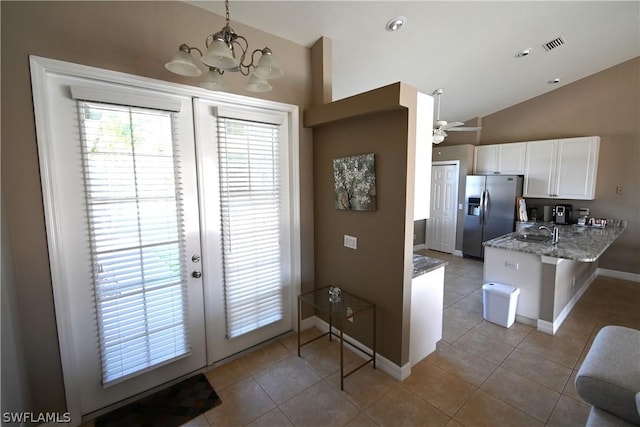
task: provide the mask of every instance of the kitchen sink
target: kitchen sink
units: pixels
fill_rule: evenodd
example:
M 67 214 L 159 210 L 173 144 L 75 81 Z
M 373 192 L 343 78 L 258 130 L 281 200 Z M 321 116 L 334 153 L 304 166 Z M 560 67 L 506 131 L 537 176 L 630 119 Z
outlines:
M 513 237 L 517 240 L 527 242 L 541 243 L 551 241 L 551 236 L 536 234 L 518 234 Z

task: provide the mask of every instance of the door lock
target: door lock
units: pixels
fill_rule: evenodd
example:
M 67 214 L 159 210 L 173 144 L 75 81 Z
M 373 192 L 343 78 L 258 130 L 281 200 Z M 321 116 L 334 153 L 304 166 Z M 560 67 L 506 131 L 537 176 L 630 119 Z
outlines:
M 200 261 L 200 256 L 197 254 L 196 254 L 192 256 L 192 262 L 197 263 Z
M 202 276 L 202 272 L 198 270 L 196 270 L 192 272 L 192 277 L 197 278 L 201 278 Z

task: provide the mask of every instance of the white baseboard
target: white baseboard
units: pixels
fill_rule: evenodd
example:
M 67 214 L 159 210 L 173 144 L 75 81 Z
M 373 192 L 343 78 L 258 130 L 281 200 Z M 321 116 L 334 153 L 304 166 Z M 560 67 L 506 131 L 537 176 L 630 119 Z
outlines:
M 414 251 L 418 250 L 427 249 L 427 248 L 426 244 L 422 243 L 423 244 L 414 245 L 413 248 Z
M 303 331 L 311 328 L 315 326 L 316 324 L 316 316 L 311 316 L 301 320 L 300 325 L 300 330 Z
M 555 334 L 554 325 L 552 322 L 546 321 L 541 319 L 537 319 L 537 323 L 536 328 L 539 331 L 550 335 L 554 335 Z
M 411 373 L 411 369 L 410 362 L 401 367 L 391 361 L 378 353 L 376 353 L 376 368 L 386 373 L 398 381 L 402 381 L 408 377 Z M 315 327 L 323 332 L 329 332 L 329 324 L 316 316 L 312 316 L 304 320 L 310 320 L 310 322 L 305 322 L 305 325 L 311 325 L 306 328 L 301 327 L 302 330 L 307 329 L 311 327 Z M 344 337 L 365 351 L 372 353 L 371 349 L 348 335 Z M 370 358 L 366 354 L 351 346 L 348 347 L 362 358 Z M 334 332 L 339 333 L 339 331 L 334 326 Z
M 454 249 L 453 254 L 454 255 L 459 257 L 463 257 L 464 256 L 462 251 L 460 250 Z
M 516 314 L 515 318 L 515 322 L 535 327 L 537 324 L 537 319 L 531 319 L 531 318 Z
M 614 278 L 631 281 L 640 283 L 640 274 L 620 271 L 601 268 L 597 268 L 597 274 L 602 276 Z

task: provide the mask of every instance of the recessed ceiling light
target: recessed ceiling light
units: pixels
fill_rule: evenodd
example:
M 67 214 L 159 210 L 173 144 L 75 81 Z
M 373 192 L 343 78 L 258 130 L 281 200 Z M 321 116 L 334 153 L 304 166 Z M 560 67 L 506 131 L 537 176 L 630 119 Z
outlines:
M 527 48 L 520 51 L 515 54 L 515 58 L 519 58 L 527 56 L 531 54 L 532 53 L 532 49 L 531 48 Z
M 400 30 L 405 23 L 407 19 L 403 16 L 398 16 L 393 18 L 388 21 L 385 27 L 387 31 L 391 31 L 391 32 Z
M 556 84 L 560 82 L 560 78 L 555 78 L 550 80 L 546 83 L 551 84 Z

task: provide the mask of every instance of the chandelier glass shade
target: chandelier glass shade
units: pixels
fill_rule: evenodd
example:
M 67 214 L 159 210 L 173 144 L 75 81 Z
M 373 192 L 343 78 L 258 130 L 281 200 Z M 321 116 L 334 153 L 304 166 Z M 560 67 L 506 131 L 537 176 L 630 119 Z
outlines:
M 267 92 L 272 90 L 272 87 L 268 80 L 260 77 L 258 77 L 255 73 L 250 76 L 246 89 L 252 92 Z
M 206 50 L 204 55 L 200 49 L 183 44 L 180 45 L 178 51 L 165 66 L 170 71 L 177 74 L 190 77 L 198 77 L 204 73 L 194 59 L 192 51 L 200 53 L 201 61 L 209 69 L 199 86 L 213 90 L 227 90 L 222 77 L 225 72 L 239 72 L 245 76 L 250 76 L 246 89 L 253 92 L 266 92 L 273 89 L 268 80 L 282 77 L 284 73 L 282 68 L 277 63 L 270 48 L 256 49 L 248 55 L 248 41 L 243 36 L 236 34 L 229 24 L 229 11 L 228 0 L 225 0 L 226 18 L 226 24 L 219 32 L 208 35 L 205 40 Z
M 165 66 L 168 70 L 180 75 L 191 77 L 196 77 L 202 75 L 202 71 L 198 66 L 191 55 L 191 50 L 197 50 L 197 48 L 190 48 L 187 44 L 182 44 L 179 48 L 178 52 L 174 55 L 170 62 L 168 62 Z
M 201 61 L 206 65 L 210 67 L 215 67 L 224 70 L 231 70 L 237 68 L 239 64 L 235 57 L 235 54 L 231 47 L 230 49 L 225 41 L 219 38 L 215 38 L 208 46 L 206 53 L 202 56 Z
M 199 84 L 199 86 L 210 90 L 219 91 L 226 91 L 228 88 L 220 72 L 217 68 L 211 67 L 205 75 L 203 79 Z

